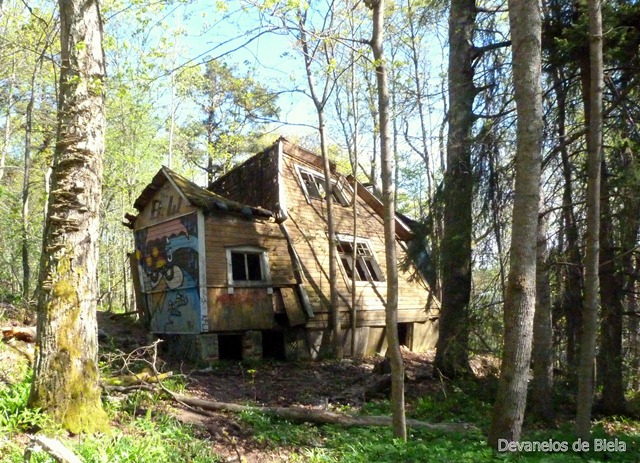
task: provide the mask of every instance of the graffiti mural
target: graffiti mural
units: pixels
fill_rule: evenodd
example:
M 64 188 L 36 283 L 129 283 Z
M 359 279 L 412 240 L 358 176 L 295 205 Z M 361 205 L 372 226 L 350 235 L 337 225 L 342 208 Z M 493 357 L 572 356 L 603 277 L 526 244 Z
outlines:
M 190 214 L 140 230 L 135 232 L 135 240 L 136 256 L 142 279 L 142 284 L 150 314 L 150 331 L 160 333 L 195 333 L 200 331 L 200 309 L 198 247 L 197 214 Z

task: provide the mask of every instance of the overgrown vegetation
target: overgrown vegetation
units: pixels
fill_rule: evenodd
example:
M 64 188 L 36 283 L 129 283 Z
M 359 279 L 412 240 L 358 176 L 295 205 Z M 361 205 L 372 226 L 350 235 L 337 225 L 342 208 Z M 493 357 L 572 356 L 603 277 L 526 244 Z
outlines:
M 599 421 L 594 428 L 594 439 L 618 444 L 618 451 L 572 452 L 571 447 L 575 440 L 570 423 L 553 430 L 540 430 L 530 423 L 522 441 L 567 443 L 569 451 L 505 453 L 495 454 L 485 445 L 495 387 L 491 379 L 479 382 L 473 381 L 442 383 L 417 399 L 409 399 L 408 408 L 410 418 L 433 422 L 468 422 L 478 427 L 461 433 L 449 433 L 411 429 L 406 443 L 393 438 L 391 429 L 326 426 L 293 423 L 251 412 L 242 413 L 240 423 L 248 429 L 246 438 L 266 452 L 279 451 L 290 461 L 310 463 L 341 462 L 349 463 L 364 462 L 388 463 L 407 462 L 480 462 L 484 461 L 569 462 L 597 461 L 634 462 L 640 458 L 640 422 L 623 418 Z M 145 391 L 122 394 L 113 393 L 104 397 L 104 406 L 112 422 L 110 434 L 90 437 L 69 437 L 43 414 L 26 407 L 32 374 L 23 361 L 12 365 L 10 378 L 5 375 L 0 383 L 0 459 L 4 463 L 23 462 L 24 449 L 27 444 L 26 434 L 42 430 L 48 435 L 58 437 L 87 463 L 221 462 L 226 460 L 215 451 L 215 443 L 208 434 L 179 422 L 166 413 L 168 405 L 160 393 Z M 362 407 L 342 406 L 339 411 L 369 415 L 390 414 L 388 400 L 368 401 Z M 49 463 L 54 461 L 43 453 L 35 453 L 31 462 Z M 103 364 L 105 376 L 123 370 L 115 361 L 112 369 Z M 171 386 L 180 389 L 188 386 L 183 378 Z M 238 442 L 230 436 L 224 445 L 231 447 Z M 626 446 L 625 451 L 619 451 L 621 441 Z M 3 352 L 10 348 L 0 345 Z

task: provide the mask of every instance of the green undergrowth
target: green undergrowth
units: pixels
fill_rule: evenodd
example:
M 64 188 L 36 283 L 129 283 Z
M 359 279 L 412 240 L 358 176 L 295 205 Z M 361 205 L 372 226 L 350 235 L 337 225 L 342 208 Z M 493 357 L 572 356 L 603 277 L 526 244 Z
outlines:
M 288 446 L 297 449 L 292 461 L 313 463 L 328 462 L 357 463 L 449 462 L 454 463 L 495 462 L 597 462 L 601 461 L 620 462 L 637 462 L 640 457 L 640 438 L 636 433 L 617 433 L 618 450 L 609 451 L 573 452 L 571 448 L 575 442 L 570 430 L 525 433 L 522 441 L 553 442 L 555 446 L 567 445 L 566 452 L 560 446 L 558 452 L 509 452 L 495 453 L 487 447 L 485 434 L 480 431 L 467 431 L 460 433 L 450 433 L 411 429 L 406 443 L 393 438 L 389 428 L 371 428 L 324 426 L 314 426 L 306 424 L 293 424 L 286 421 L 252 413 L 244 413 L 242 419 L 252 425 L 257 441 L 275 447 Z M 614 437 L 604 432 L 603 426 L 598 425 L 594 430 L 594 439 L 607 440 L 611 446 L 615 443 Z M 620 450 L 622 440 L 625 444 L 625 451 Z
M 112 426 L 108 434 L 70 438 L 41 412 L 28 409 L 27 404 L 31 381 L 30 372 L 19 382 L 12 384 L 0 384 L 0 463 L 24 463 L 25 434 L 41 431 L 48 436 L 57 437 L 87 463 L 181 463 L 185 462 L 198 463 L 215 463 L 223 460 L 211 449 L 211 442 L 196 435 L 191 428 L 182 424 L 160 412 L 156 413 L 152 411 L 161 408 L 161 401 L 156 395 L 145 392 L 139 392 L 115 398 L 111 398 L 105 402 L 105 408 L 111 419 Z M 54 459 L 41 452 L 33 452 L 30 463 L 53 463 Z
M 463 432 L 445 432 L 413 428 L 409 430 L 408 442 L 403 442 L 394 438 L 390 429 L 385 427 L 342 427 L 292 423 L 253 412 L 242 413 L 241 419 L 252 431 L 253 442 L 267 449 L 282 449 L 290 462 L 399 463 L 440 462 L 463 463 L 488 462 L 522 462 L 577 463 L 606 461 L 613 462 L 640 462 L 640 423 L 629 419 L 609 419 L 596 422 L 589 452 L 575 452 L 570 417 L 565 417 L 567 424 L 554 430 L 538 429 L 527 422 L 521 444 L 528 442 L 555 446 L 557 451 L 523 451 L 494 453 L 485 443 L 491 415 L 492 385 L 470 381 L 442 384 L 417 399 L 409 398 L 407 403 L 408 417 L 434 423 L 469 423 L 474 427 Z M 159 394 L 143 391 L 122 395 L 113 394 L 104 399 L 104 407 L 110 419 L 111 429 L 108 434 L 78 437 L 70 437 L 41 413 L 26 407 L 31 382 L 30 371 L 26 368 L 10 381 L 0 381 L 0 463 L 22 463 L 27 434 L 40 431 L 51 437 L 58 437 L 87 463 L 183 463 L 212 463 L 223 461 L 207 438 L 163 413 L 167 405 Z M 372 401 L 360 407 L 334 406 L 335 411 L 367 415 L 390 415 L 389 401 Z M 31 463 L 53 463 L 52 459 L 44 453 L 33 453 Z M 178 391 L 185 387 L 185 378 L 177 377 L 167 384 Z M 596 442 L 609 448 L 594 451 Z
M 496 454 L 487 446 L 486 437 L 491 415 L 491 396 L 490 385 L 470 382 L 457 385 L 447 385 L 447 389 L 432 393 L 408 404 L 408 417 L 434 423 L 470 423 L 476 428 L 461 432 L 444 432 L 421 429 L 410 429 L 407 443 L 396 439 L 389 428 L 359 427 L 315 426 L 306 424 L 295 424 L 279 419 L 249 412 L 243 414 L 242 419 L 252 426 L 255 439 L 265 445 L 275 447 L 286 446 L 296 450 L 292 461 L 315 463 L 323 462 L 362 463 L 368 462 L 385 463 L 449 462 L 454 463 L 495 462 L 576 462 L 640 462 L 640 423 L 628 420 L 607 420 L 596 423 L 588 452 L 578 446 L 579 452 L 572 451 L 577 439 L 573 437 L 571 424 L 552 430 L 526 430 L 520 443 L 539 447 L 534 451 L 524 446 L 520 452 L 504 451 Z M 338 407 L 339 411 L 369 415 L 390 415 L 390 405 L 388 401 L 366 403 L 359 411 L 348 407 Z M 540 446 L 544 443 L 550 451 Z M 594 451 L 594 444 L 600 447 Z

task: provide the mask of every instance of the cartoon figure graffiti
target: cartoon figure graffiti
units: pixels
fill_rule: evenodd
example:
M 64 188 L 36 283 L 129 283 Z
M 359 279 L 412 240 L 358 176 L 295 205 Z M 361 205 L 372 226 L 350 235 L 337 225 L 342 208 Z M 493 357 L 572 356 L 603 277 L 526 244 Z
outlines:
M 195 213 L 166 222 L 136 231 L 135 238 L 136 256 L 143 281 L 143 288 L 151 317 L 150 331 L 160 333 L 170 331 L 174 333 L 194 333 L 199 331 L 200 310 L 198 253 L 197 218 Z

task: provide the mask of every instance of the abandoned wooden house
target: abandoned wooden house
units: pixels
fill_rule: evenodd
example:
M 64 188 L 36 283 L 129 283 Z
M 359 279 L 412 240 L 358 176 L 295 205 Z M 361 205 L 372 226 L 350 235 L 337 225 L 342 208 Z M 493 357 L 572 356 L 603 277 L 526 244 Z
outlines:
M 330 338 L 330 298 L 327 231 L 321 158 L 281 138 L 272 146 L 236 167 L 217 180 L 207 189 L 200 187 L 165 167 L 160 170 L 135 202 L 138 216 L 126 215 L 135 237 L 135 275 L 138 297 L 152 333 L 175 340 L 199 357 L 238 359 L 256 357 L 270 357 L 282 359 L 315 358 L 328 346 Z M 386 350 L 384 301 L 386 290 L 382 203 L 362 185 L 356 184 L 356 231 L 354 236 L 353 179 L 340 175 L 332 164 L 334 215 L 337 237 L 339 311 L 346 353 L 360 356 Z M 419 271 L 400 270 L 398 319 L 401 342 L 410 349 L 419 352 L 433 347 L 436 341 L 439 306 Z M 407 225 L 397 217 L 396 226 L 399 260 L 404 258 L 405 243 L 414 236 Z M 355 279 L 356 311 L 351 310 L 351 289 Z M 355 325 L 355 351 L 351 352 L 351 333 Z

